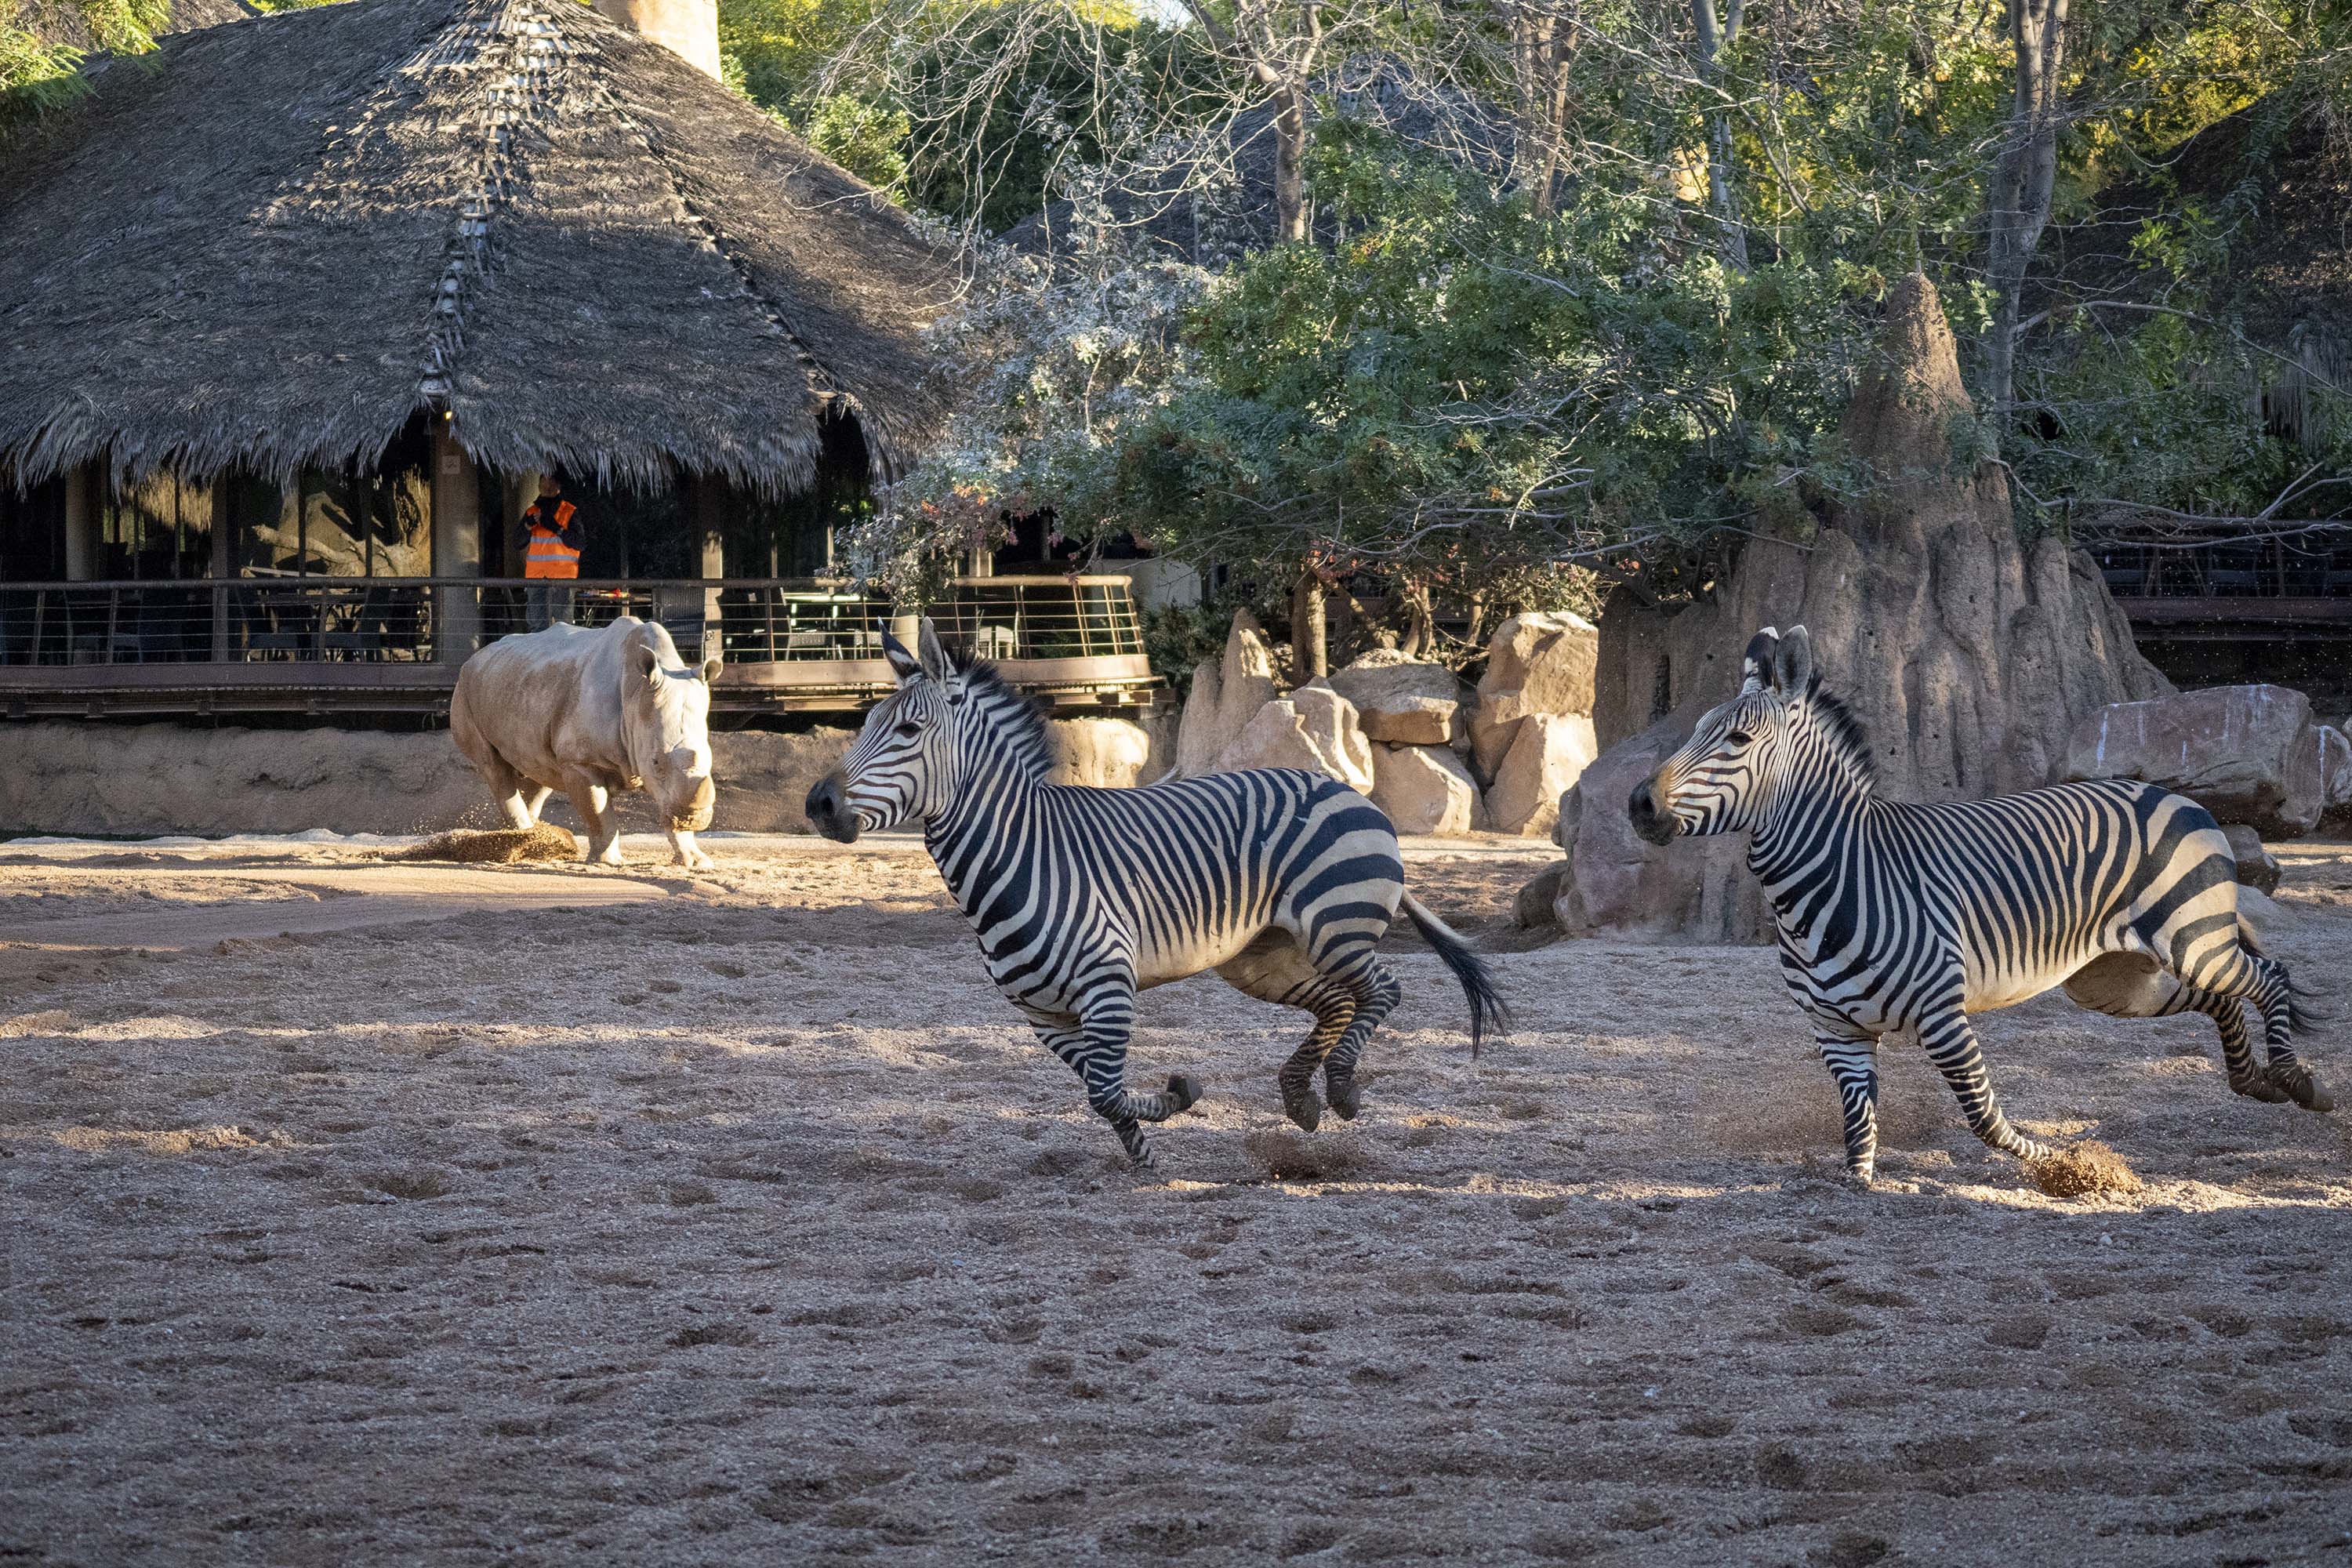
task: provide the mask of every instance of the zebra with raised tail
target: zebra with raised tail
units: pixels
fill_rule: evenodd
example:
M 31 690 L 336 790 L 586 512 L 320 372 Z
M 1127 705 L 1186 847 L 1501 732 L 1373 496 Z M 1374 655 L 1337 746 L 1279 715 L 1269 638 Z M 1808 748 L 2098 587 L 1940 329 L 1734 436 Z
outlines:
M 1633 791 L 1628 805 L 1635 831 L 1654 844 L 1683 835 L 1751 834 L 1748 861 L 1774 908 L 1784 976 L 1842 1095 L 1848 1172 L 1867 1184 L 1876 1157 L 1877 1042 L 1886 1033 L 1915 1028 L 1975 1132 L 1987 1145 L 2032 1162 L 2049 1152 L 2011 1127 L 1992 1092 L 1969 1015 L 2016 1005 L 2059 984 L 2080 1005 L 2123 1017 L 2202 1011 L 2217 1023 L 2231 1089 L 2242 1095 L 2328 1111 L 2334 1102 L 2288 1043 L 2306 1025 L 2283 966 L 2262 953 L 2237 905 L 2234 855 L 2211 815 L 2189 799 L 2152 784 L 2118 779 L 2070 783 L 1987 801 L 1925 805 L 1878 799 L 1870 752 L 1856 720 L 1814 675 L 1809 636 L 1801 626 L 1783 636 L 1765 627 L 1747 647 L 1740 692 L 1700 720 L 1690 740 Z M 2268 1060 L 2255 1063 L 2242 1003 L 2252 1002 L 2263 1016 Z
M 870 712 L 844 764 L 812 789 L 805 808 L 816 830 L 840 842 L 915 819 L 944 880 L 974 929 L 991 977 L 1052 1051 L 1079 1074 L 1092 1109 L 1110 1121 L 1136 1165 L 1153 1163 L 1143 1127 L 1188 1110 L 1203 1092 L 1197 1079 L 1176 1074 L 1160 1093 L 1128 1089 L 1124 1064 L 1138 991 L 1212 970 L 1247 995 L 1310 1012 L 1314 1027 L 1277 1076 L 1286 1113 L 1311 1132 L 1324 1110 L 1311 1081 L 1319 1067 L 1332 1113 L 1351 1120 L 1360 1106 L 1355 1074 L 1367 1039 L 1400 1000 L 1400 986 L 1374 953 L 1400 907 L 1459 981 L 1468 1000 L 1473 1054 L 1489 1026 L 1505 1026 L 1505 1012 L 1486 964 L 1404 889 L 1397 836 L 1387 818 L 1360 795 L 1327 777 L 1301 771 L 1255 770 L 1118 790 L 1052 784 L 1043 718 L 986 663 L 959 664 L 923 621 L 915 654 L 884 634 L 898 689 Z

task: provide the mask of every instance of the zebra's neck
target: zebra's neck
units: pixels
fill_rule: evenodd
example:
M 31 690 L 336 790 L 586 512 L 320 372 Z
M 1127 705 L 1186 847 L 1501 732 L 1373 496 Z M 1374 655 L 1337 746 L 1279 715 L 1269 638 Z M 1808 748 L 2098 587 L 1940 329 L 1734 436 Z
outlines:
M 1839 853 L 1875 808 L 1873 774 L 1866 755 L 1857 755 L 1845 725 L 1824 721 L 1828 717 L 1809 707 L 1800 711 L 1789 737 L 1792 751 L 1770 802 L 1752 837 L 1748 861 L 1775 905 L 1787 914 L 1789 900 L 1798 900 L 1842 858 Z
M 925 839 L 953 892 L 961 896 L 956 869 L 970 867 L 969 850 L 1019 826 L 1036 795 L 1045 787 L 1030 740 L 1013 726 L 1002 722 L 992 702 L 982 701 L 966 720 L 954 745 L 946 803 L 925 824 Z

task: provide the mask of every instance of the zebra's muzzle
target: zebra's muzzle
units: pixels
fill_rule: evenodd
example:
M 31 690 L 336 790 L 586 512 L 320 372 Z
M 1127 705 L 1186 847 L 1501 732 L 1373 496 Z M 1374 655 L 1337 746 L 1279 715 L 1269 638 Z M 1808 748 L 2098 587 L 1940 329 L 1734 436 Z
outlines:
M 819 781 L 809 793 L 804 808 L 811 824 L 820 835 L 841 843 L 854 843 L 859 836 L 859 827 L 855 813 L 846 807 L 839 775 L 835 773 Z
M 1679 825 L 1672 813 L 1663 808 L 1655 785 L 1655 779 L 1647 777 L 1632 791 L 1628 804 L 1629 817 L 1636 836 L 1656 846 L 1667 844 L 1677 835 Z

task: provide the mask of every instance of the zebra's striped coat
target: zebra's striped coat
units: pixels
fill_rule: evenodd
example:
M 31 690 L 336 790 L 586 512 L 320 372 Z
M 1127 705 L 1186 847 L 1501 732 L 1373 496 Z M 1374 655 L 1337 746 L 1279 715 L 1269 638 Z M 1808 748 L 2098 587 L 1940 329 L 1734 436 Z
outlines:
M 845 842 L 903 820 L 920 820 L 935 864 L 975 931 L 992 981 L 1085 1083 L 1088 1097 L 1140 1165 L 1151 1161 L 1141 1126 L 1187 1110 L 1202 1093 L 1198 1080 L 1178 1074 L 1160 1094 L 1125 1087 L 1125 1053 L 1138 991 L 1212 970 L 1249 995 L 1311 1012 L 1316 1026 L 1277 1077 L 1287 1114 L 1312 1131 L 1324 1108 L 1311 1083 L 1319 1067 L 1333 1112 L 1352 1119 L 1360 1100 L 1353 1075 L 1365 1044 L 1401 993 L 1374 952 L 1401 907 L 1463 983 L 1471 1005 L 1473 1046 L 1499 1005 L 1484 963 L 1405 890 L 1393 826 L 1363 797 L 1319 773 L 1265 769 L 1118 791 L 1049 784 L 1044 729 L 1034 709 L 984 666 L 957 667 L 924 622 L 919 657 L 885 641 L 901 686 L 872 711 L 843 767 L 810 793 L 808 814 L 819 830 Z
M 1867 744 L 1847 709 L 1819 686 L 1804 627 L 1781 637 L 1769 627 L 1749 645 L 1741 692 L 1701 719 L 1690 741 L 1634 790 L 1628 806 L 1638 832 L 1658 844 L 1680 835 L 1750 834 L 1749 863 L 1774 907 L 1784 977 L 1842 1093 L 1849 1171 L 1868 1182 L 1876 1154 L 1876 1043 L 1885 1034 L 1913 1028 L 1955 1093 L 1972 1130 L 1990 1145 L 2030 1160 L 2048 1152 L 2012 1129 L 1992 1092 L 1968 1015 L 2013 1005 L 2062 984 L 2078 1004 L 2125 1017 L 2201 1011 L 2216 1020 L 2231 1089 L 2253 1098 L 2330 1110 L 2333 1103 L 2287 1043 L 2302 1023 L 2284 967 L 2262 954 L 2238 910 L 2234 856 L 2210 815 L 2188 798 L 2135 780 L 2072 783 L 1990 801 L 1920 805 L 1879 800 Z M 2251 1000 L 2263 1015 L 2269 1062 L 2254 1063 L 2241 1004 Z

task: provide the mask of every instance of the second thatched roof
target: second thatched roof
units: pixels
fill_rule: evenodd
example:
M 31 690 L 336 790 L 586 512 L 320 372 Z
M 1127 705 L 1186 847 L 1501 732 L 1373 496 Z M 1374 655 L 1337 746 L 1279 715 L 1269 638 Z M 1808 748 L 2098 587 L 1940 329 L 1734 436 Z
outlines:
M 643 483 L 693 470 L 771 490 L 796 489 L 812 472 L 827 412 L 854 413 L 879 468 L 899 467 L 938 421 L 919 336 L 956 282 L 950 258 L 869 190 L 669 51 L 566 0 L 357 0 L 175 36 L 152 55 L 90 66 L 91 95 L 0 159 L 0 466 L 26 482 L 96 459 L 126 475 L 169 464 L 193 473 L 367 463 L 419 412 L 448 411 L 457 437 L 480 460 L 510 472 L 562 468 Z

